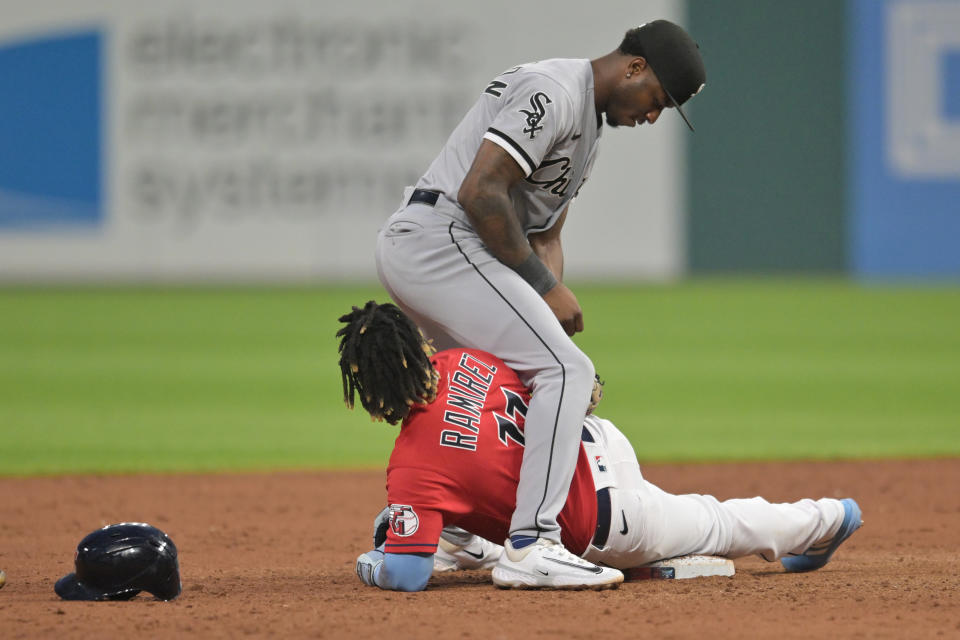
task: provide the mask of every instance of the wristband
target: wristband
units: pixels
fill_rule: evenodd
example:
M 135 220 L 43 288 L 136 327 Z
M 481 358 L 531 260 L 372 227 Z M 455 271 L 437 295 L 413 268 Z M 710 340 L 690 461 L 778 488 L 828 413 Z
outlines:
M 558 283 L 555 276 L 536 254 L 535 252 L 531 252 L 527 258 L 520 264 L 512 269 L 529 284 L 540 296 L 544 295 L 555 287 Z

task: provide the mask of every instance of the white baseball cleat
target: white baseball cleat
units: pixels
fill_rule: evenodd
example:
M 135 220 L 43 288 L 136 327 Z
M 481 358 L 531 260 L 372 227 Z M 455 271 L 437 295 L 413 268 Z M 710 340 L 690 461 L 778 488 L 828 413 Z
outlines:
M 474 536 L 467 545 L 457 545 L 450 542 L 441 537 L 434 558 L 433 574 L 462 570 L 487 570 L 495 566 L 503 551 L 503 547 L 478 536 Z
M 567 551 L 563 545 L 546 539 L 539 539 L 532 544 L 518 550 L 513 548 L 509 539 L 504 544 L 504 551 L 492 573 L 493 580 L 496 585 L 503 588 L 533 589 L 537 588 L 568 589 L 593 589 L 598 590 L 616 588 L 624 579 L 623 573 L 616 569 L 596 565 Z

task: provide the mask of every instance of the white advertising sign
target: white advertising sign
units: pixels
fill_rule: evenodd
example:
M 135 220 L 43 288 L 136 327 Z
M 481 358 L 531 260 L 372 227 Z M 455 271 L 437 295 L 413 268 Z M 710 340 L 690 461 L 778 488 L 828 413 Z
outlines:
M 494 75 L 517 63 L 552 57 L 596 57 L 615 49 L 626 28 L 659 17 L 682 21 L 675 3 L 613 1 L 602 11 L 568 0 L 538 7 L 499 0 L 479 4 L 396 1 L 341 3 L 243 0 L 178 3 L 91 0 L 15 2 L 0 0 L 0 70 L 13 86 L 0 100 L 0 142 L 7 160 L 0 160 L 0 281 L 227 281 L 254 282 L 374 280 L 373 247 L 378 226 L 395 210 L 405 186 L 416 181 L 458 121 Z M 592 177 L 570 214 L 564 236 L 569 277 L 670 278 L 682 269 L 682 136 L 687 134 L 677 114 L 668 113 L 655 127 L 606 132 Z

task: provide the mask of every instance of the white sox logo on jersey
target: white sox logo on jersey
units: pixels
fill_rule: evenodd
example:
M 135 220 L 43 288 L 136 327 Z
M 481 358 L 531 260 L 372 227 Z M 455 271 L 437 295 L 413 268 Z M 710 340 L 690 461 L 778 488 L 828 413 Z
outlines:
M 530 105 L 532 110 L 520 109 L 520 112 L 526 115 L 526 120 L 527 128 L 523 129 L 523 133 L 528 133 L 531 140 L 535 137 L 536 133 L 544 128 L 539 124 L 546 114 L 545 105 L 553 102 L 544 92 L 538 92 L 529 99 Z
M 553 194 L 564 198 L 570 181 L 569 174 L 571 173 L 570 158 L 566 157 L 561 157 L 555 159 L 544 161 L 526 180 L 531 183 L 537 185 L 541 188 L 549 191 Z
M 417 530 L 419 526 L 419 520 L 418 516 L 410 505 L 398 505 L 390 504 L 389 522 L 391 529 L 396 536 L 401 537 L 407 537 L 413 535 Z

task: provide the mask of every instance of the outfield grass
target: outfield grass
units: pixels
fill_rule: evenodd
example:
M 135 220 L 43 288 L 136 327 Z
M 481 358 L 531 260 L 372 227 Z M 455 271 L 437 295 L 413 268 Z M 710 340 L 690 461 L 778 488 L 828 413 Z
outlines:
M 380 288 L 303 289 L 0 289 L 0 474 L 301 468 L 378 467 L 385 462 L 396 430 L 343 408 L 336 354 L 337 315 L 370 298 L 387 300 Z M 607 382 L 607 395 L 599 413 L 614 420 L 631 438 L 642 461 L 960 456 L 960 290 L 952 288 L 865 288 L 838 281 L 760 280 L 756 281 L 695 281 L 673 286 L 574 287 L 585 310 L 587 331 L 577 338 Z

